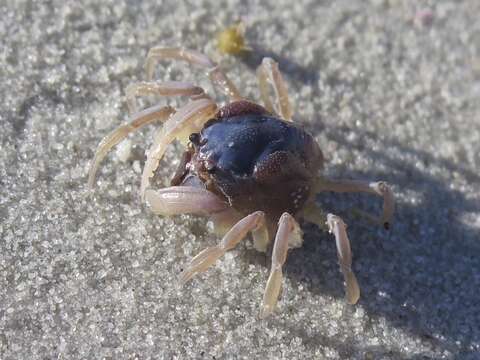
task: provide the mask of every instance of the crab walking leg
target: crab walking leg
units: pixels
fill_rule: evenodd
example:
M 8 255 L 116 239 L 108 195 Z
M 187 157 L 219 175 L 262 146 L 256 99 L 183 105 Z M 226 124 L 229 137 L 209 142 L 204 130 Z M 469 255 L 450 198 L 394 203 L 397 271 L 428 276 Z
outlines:
M 329 228 L 329 232 L 333 234 L 335 238 L 339 263 L 342 272 L 346 283 L 346 298 L 350 304 L 355 304 L 358 300 L 360 296 L 360 289 L 356 278 L 351 268 L 352 262 L 352 254 L 345 224 L 341 218 L 332 214 L 327 214 L 327 224 Z
M 234 225 L 225 235 L 217 246 L 206 248 L 193 258 L 188 268 L 181 274 L 180 281 L 183 284 L 189 280 L 198 273 L 204 272 L 229 250 L 233 249 L 242 239 L 244 239 L 248 232 L 253 231 L 265 225 L 265 214 L 261 211 L 257 211 L 243 218 Z
M 154 69 L 157 63 L 162 60 L 167 59 L 182 60 L 194 65 L 198 65 L 207 69 L 207 73 L 214 86 L 218 86 L 226 95 L 234 99 L 241 99 L 240 93 L 236 87 L 232 82 L 220 68 L 217 64 L 205 55 L 197 51 L 180 48 L 166 48 L 156 47 L 149 50 L 147 57 L 146 63 L 147 79 L 150 80 L 153 78 Z
M 209 220 L 212 226 L 212 229 L 215 235 L 222 237 L 240 220 L 244 217 L 232 207 L 229 207 L 223 211 L 215 213 L 210 216 Z
M 223 201 L 212 193 L 202 188 L 186 186 L 173 186 L 157 190 L 147 189 L 145 193 L 145 200 L 155 214 L 165 216 L 184 214 L 210 215 L 216 213 L 221 212 L 229 208 L 228 204 Z
M 149 180 L 152 176 L 164 154 L 168 145 L 175 139 L 185 141 L 191 133 L 197 132 L 202 128 L 204 123 L 213 116 L 216 111 L 217 107 L 215 103 L 209 99 L 199 99 L 188 104 L 181 108 L 169 119 L 165 123 L 156 135 L 152 146 L 148 153 L 144 169 L 142 174 L 140 195 L 144 198 L 145 191 L 149 185 Z
M 133 115 L 128 123 L 117 128 L 103 138 L 98 146 L 93 160 L 90 167 L 88 179 L 88 187 L 93 189 L 95 178 L 95 176 L 101 162 L 110 150 L 124 139 L 131 133 L 148 124 L 156 122 L 164 122 L 175 112 L 174 108 L 167 106 L 155 106 L 146 109 Z
M 253 246 L 258 252 L 262 252 L 265 253 L 267 252 L 267 248 L 270 241 L 269 232 L 268 227 L 265 225 L 260 227 L 253 231 L 252 230 Z
M 202 88 L 189 83 L 173 81 L 167 82 L 151 82 L 140 82 L 129 85 L 126 89 L 126 97 L 130 113 L 135 113 L 137 109 L 136 97 L 148 95 L 171 96 L 189 96 L 197 99 L 203 95 L 207 96 Z
M 269 93 L 269 91 L 267 75 L 262 65 L 260 65 L 257 69 L 256 73 L 257 75 L 257 80 L 259 85 L 260 95 L 265 107 L 269 112 L 274 113 L 275 113 L 275 110 L 272 103 Z
M 289 213 L 284 213 L 280 218 L 278 228 L 275 239 L 272 255 L 272 261 L 271 270 L 264 294 L 260 316 L 264 318 L 271 314 L 274 310 L 276 305 L 281 288 L 283 276 L 282 273 L 282 267 L 286 260 L 288 248 L 295 244 L 301 244 L 302 240 L 302 232 L 296 220 Z
M 277 62 L 272 59 L 267 57 L 262 60 L 262 63 L 257 70 L 257 76 L 262 99 L 264 102 L 267 110 L 272 111 L 273 107 L 269 97 L 268 86 L 267 82 L 269 81 L 273 87 L 279 108 L 279 112 L 283 119 L 291 121 L 293 112 L 285 82 L 279 70 Z
M 326 191 L 341 192 L 365 192 L 383 197 L 383 211 L 381 221 L 385 229 L 389 228 L 392 220 L 395 206 L 395 202 L 393 192 L 386 182 L 381 181 L 377 182 L 371 182 L 352 180 L 328 180 L 323 178 L 318 180 L 316 187 L 316 192 Z

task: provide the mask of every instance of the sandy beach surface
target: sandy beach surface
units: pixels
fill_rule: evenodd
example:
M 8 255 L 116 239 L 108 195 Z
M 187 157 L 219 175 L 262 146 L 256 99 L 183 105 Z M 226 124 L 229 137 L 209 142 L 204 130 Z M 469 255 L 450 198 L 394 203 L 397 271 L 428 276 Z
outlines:
M 103 1 L 4 1 L 0 9 L 0 108 L 0 359 L 480 359 L 480 2 L 476 0 L 452 1 L 349 0 L 333 1 Z M 260 305 L 269 270 L 269 259 L 253 250 L 251 241 L 242 242 L 212 269 L 179 288 L 177 278 L 192 256 L 219 240 L 208 230 L 206 219 L 183 216 L 165 219 L 152 214 L 138 196 L 141 171 L 157 127 L 150 126 L 132 135 L 106 157 L 99 171 L 94 192 L 87 191 L 87 171 L 101 137 L 129 119 L 124 90 L 130 84 L 146 79 L 144 64 L 148 49 L 157 46 L 181 46 L 205 52 L 222 66 L 248 99 L 260 100 L 254 71 L 265 55 L 277 60 L 284 74 L 295 110 L 295 121 L 303 124 L 319 143 L 326 157 L 326 177 L 389 181 L 396 194 L 397 210 L 391 232 L 384 231 L 357 210 L 376 215 L 381 211 L 381 199 L 368 195 L 320 194 L 316 200 L 324 210 L 341 215 L 347 223 L 362 297 L 355 307 L 346 303 L 333 237 L 316 226 L 306 223 L 304 247 L 290 252 L 285 269 L 285 281 L 277 311 L 264 321 L 259 319 Z M 216 33 L 240 20 L 244 23 L 250 52 L 243 57 L 225 56 L 216 51 Z M 187 80 L 203 86 L 221 104 L 227 99 L 213 89 L 201 70 L 181 63 L 164 63 L 155 70 L 156 80 Z M 167 185 L 179 161 L 182 147 L 174 143 L 161 163 L 155 187 Z M 185 99 L 164 100 L 151 96 L 140 101 L 141 107 L 158 103 L 183 104 Z

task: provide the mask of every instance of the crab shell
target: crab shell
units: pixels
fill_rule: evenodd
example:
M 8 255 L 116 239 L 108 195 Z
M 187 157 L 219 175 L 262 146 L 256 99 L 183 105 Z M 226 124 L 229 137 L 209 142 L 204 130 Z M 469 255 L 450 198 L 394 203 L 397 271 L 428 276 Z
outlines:
M 172 185 L 204 186 L 207 190 L 212 192 L 229 203 L 235 210 L 244 215 L 260 210 L 265 212 L 268 221 L 275 224 L 283 212 L 287 212 L 293 215 L 297 214 L 311 195 L 314 182 L 318 172 L 323 167 L 323 155 L 314 138 L 299 126 L 275 117 L 259 105 L 243 100 L 228 104 L 219 110 L 214 118 L 206 123 L 200 133 L 191 135 L 188 149 L 184 154 L 179 168 L 172 181 Z

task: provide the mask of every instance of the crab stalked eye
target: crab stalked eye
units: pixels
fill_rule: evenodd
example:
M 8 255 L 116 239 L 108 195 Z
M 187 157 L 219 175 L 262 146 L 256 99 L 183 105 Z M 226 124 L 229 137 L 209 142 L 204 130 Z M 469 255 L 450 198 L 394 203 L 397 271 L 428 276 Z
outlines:
M 189 139 L 191 143 L 198 146 L 199 144 L 200 146 L 200 137 L 199 133 L 192 133 L 191 135 L 190 133 Z

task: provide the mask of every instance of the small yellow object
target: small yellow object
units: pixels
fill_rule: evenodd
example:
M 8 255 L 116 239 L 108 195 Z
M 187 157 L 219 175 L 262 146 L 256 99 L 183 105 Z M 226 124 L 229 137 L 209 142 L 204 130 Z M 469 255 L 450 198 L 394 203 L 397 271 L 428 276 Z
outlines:
M 246 46 L 245 41 L 244 35 L 245 29 L 243 23 L 239 23 L 227 28 L 221 32 L 217 36 L 217 44 L 218 50 L 222 53 L 232 55 L 239 55 L 250 49 Z

